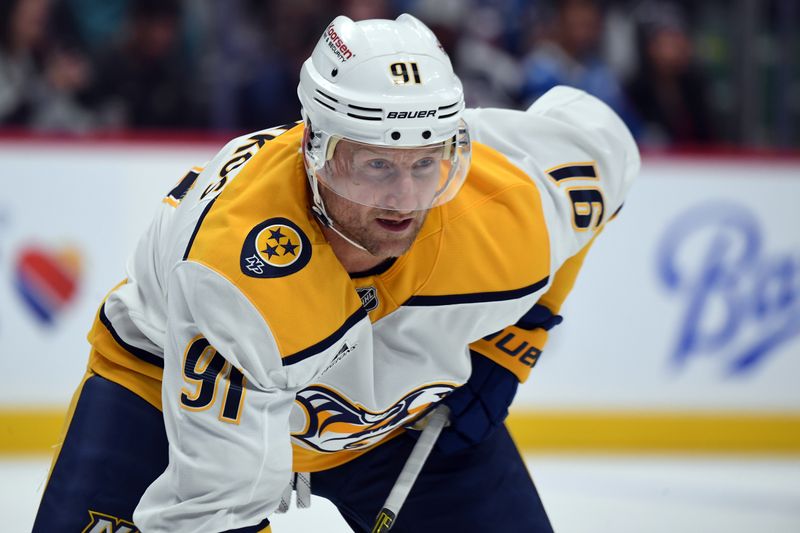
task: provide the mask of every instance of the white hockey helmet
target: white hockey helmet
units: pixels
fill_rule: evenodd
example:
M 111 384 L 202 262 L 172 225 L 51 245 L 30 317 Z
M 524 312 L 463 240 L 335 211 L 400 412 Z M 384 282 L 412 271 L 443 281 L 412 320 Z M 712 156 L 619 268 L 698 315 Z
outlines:
M 470 165 L 471 147 L 467 127 L 460 118 L 464 105 L 463 89 L 444 50 L 431 30 L 411 15 L 403 14 L 395 20 L 374 19 L 356 22 L 340 15 L 327 27 L 309 59 L 302 66 L 298 89 L 306 130 L 303 145 L 305 163 L 313 195 L 315 212 L 330 226 L 318 189 L 320 184 L 350 201 L 376 208 L 403 211 L 428 209 L 452 199 L 465 180 Z M 369 157 L 353 157 L 360 151 L 370 153 Z M 406 200 L 398 200 L 400 187 Z

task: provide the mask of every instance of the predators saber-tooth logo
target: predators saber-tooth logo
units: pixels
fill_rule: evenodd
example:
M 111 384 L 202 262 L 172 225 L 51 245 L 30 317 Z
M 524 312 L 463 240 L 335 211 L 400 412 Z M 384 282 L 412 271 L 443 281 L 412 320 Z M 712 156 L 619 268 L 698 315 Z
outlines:
M 138 528 L 131 522 L 106 514 L 93 511 L 89 511 L 90 521 L 88 525 L 83 529 L 81 533 L 140 533 Z
M 373 412 L 350 400 L 340 393 L 328 387 L 316 385 L 304 389 L 297 394 L 295 401 L 305 415 L 305 430 L 291 434 L 293 438 L 316 450 L 323 452 L 333 452 L 349 449 L 359 449 L 376 443 L 393 430 L 407 424 L 421 414 L 432 404 L 439 401 L 454 390 L 455 385 L 446 383 L 438 383 L 423 386 L 407 394 L 396 403 L 384 411 Z

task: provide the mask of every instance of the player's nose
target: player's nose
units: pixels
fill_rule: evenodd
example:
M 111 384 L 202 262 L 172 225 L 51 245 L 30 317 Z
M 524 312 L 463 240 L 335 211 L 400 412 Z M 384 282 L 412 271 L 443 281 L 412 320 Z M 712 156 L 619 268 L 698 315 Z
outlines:
M 387 191 L 386 197 L 384 203 L 387 208 L 397 211 L 407 212 L 416 210 L 420 208 L 419 201 L 419 184 L 412 174 L 410 169 L 400 169 L 397 177 L 394 181 L 390 190 Z

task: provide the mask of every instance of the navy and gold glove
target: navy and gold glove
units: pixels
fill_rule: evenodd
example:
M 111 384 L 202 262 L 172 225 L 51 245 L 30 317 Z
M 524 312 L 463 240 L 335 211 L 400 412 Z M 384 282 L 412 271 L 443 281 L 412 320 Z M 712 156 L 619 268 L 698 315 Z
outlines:
M 436 448 L 446 454 L 456 453 L 479 443 L 489 437 L 505 420 L 508 415 L 508 409 L 516 393 L 519 381 L 513 373 L 480 354 L 471 351 L 472 365 L 472 373 L 468 381 L 448 396 L 442 401 L 451 408 L 450 425 L 443 430 L 436 443 Z
M 455 453 L 482 442 L 504 423 L 520 382 L 524 380 L 541 352 L 549 330 L 561 323 L 562 317 L 554 314 L 545 306 L 537 304 L 514 325 L 473 344 L 470 353 L 472 365 L 472 372 L 467 382 L 442 400 L 451 410 L 449 426 L 444 429 L 437 442 L 436 448 L 445 454 Z M 511 344 L 515 346 L 514 350 L 508 349 Z M 498 361 L 502 361 L 507 366 L 502 366 Z M 533 357 L 526 356 L 534 353 Z

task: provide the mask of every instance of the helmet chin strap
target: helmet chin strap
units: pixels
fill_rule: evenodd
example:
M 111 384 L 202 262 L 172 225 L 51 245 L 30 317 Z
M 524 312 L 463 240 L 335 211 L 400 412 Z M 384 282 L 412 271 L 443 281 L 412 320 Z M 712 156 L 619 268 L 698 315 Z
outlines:
M 363 251 L 369 253 L 367 249 L 352 239 L 348 237 L 334 225 L 333 220 L 327 213 L 323 200 L 319 191 L 319 183 L 315 176 L 309 174 L 309 180 L 312 192 L 312 212 L 323 225 L 333 231 L 350 244 Z

